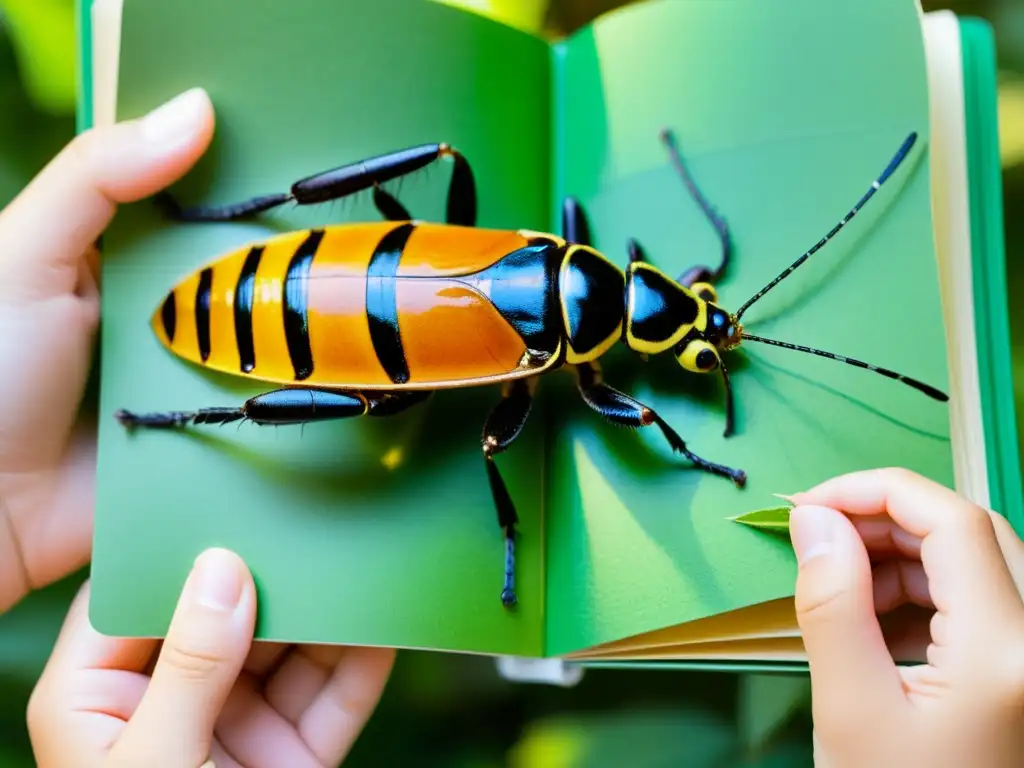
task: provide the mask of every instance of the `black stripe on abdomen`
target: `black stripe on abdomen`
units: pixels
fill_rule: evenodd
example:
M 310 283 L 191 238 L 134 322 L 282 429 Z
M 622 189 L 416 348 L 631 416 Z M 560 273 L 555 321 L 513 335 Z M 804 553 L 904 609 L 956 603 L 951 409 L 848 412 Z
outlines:
M 167 295 L 161 309 L 161 320 L 168 343 L 173 344 L 176 328 L 176 297 L 175 290 L 172 289 Z
M 402 384 L 408 382 L 410 375 L 400 335 L 397 303 L 396 276 L 404 248 L 415 227 L 407 222 L 389 231 L 378 244 L 370 260 L 367 271 L 366 308 L 370 336 L 375 352 L 382 367 L 393 383 Z
M 250 373 L 255 367 L 255 355 L 253 335 L 252 314 L 253 308 L 255 276 L 264 250 L 264 246 L 253 246 L 247 255 L 238 279 L 234 295 L 234 317 L 236 341 L 241 372 Z
M 296 381 L 304 380 L 312 374 L 314 366 L 310 343 L 308 323 L 308 277 L 311 265 L 324 236 L 324 230 L 312 230 L 296 251 L 288 265 L 283 294 L 283 318 L 286 341 L 294 371 Z
M 201 271 L 197 287 L 195 303 L 195 318 L 198 347 L 201 359 L 204 363 L 208 360 L 211 351 L 210 330 L 210 305 L 213 276 L 213 267 L 207 267 Z

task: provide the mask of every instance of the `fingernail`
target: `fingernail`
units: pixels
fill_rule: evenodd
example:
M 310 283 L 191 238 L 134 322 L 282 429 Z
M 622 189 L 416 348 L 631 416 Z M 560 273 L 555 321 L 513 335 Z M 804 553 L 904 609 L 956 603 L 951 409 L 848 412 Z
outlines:
M 803 565 L 812 559 L 831 552 L 837 531 L 837 512 L 829 508 L 812 506 L 799 506 L 792 509 L 790 515 L 790 529 L 791 539 L 799 564 Z
M 211 549 L 202 553 L 195 561 L 192 577 L 194 581 L 194 594 L 197 604 L 219 611 L 233 611 L 240 602 L 243 586 L 242 574 L 237 557 L 224 549 Z
M 790 495 L 781 494 L 777 493 L 772 493 L 773 496 L 780 499 L 791 503 L 795 503 L 794 501 L 794 497 Z
M 158 145 L 163 149 L 188 140 L 196 131 L 208 98 L 203 88 L 193 88 L 175 97 L 157 108 L 144 117 L 141 122 L 142 134 L 148 142 Z

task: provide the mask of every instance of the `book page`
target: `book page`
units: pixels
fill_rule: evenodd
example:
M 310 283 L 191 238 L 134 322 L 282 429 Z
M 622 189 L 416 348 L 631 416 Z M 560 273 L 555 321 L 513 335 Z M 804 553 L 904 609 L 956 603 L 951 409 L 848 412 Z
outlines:
M 93 122 L 94 126 L 109 125 L 115 121 L 117 110 L 117 96 L 118 64 L 120 51 L 121 19 L 124 0 L 92 0 L 91 8 L 93 37 L 92 60 L 93 84 Z
M 440 393 L 400 415 L 277 427 L 248 423 L 128 433 L 112 416 L 119 407 L 142 412 L 237 406 L 279 384 L 213 373 L 167 353 L 149 323 L 174 283 L 223 254 L 290 230 L 381 219 L 368 192 L 313 208 L 290 205 L 248 222 L 168 225 L 150 201 L 123 208 L 107 237 L 104 258 L 101 430 L 91 617 L 99 630 L 118 636 L 163 635 L 186 575 L 197 554 L 209 546 L 225 546 L 241 554 L 254 574 L 260 599 L 257 638 L 297 642 L 367 644 L 526 655 L 540 654 L 543 619 L 543 422 L 531 421 L 499 464 L 518 507 L 517 608 L 509 612 L 500 602 L 506 554 L 481 451 L 481 428 L 502 394 L 497 386 Z M 169 4 L 126 0 L 123 7 L 116 118 L 134 118 L 192 86 L 206 87 L 218 112 L 215 143 L 196 169 L 171 191 L 185 204 L 222 204 L 285 191 L 297 180 L 331 168 L 411 146 L 447 141 L 466 155 L 475 175 L 480 227 L 543 229 L 547 223 L 549 54 L 546 43 L 472 13 L 433 3 L 393 0 L 260 4 L 182 0 Z M 443 221 L 452 163 L 445 160 L 387 187 L 419 221 Z M 451 337 L 424 340 L 415 355 L 440 355 L 474 339 Z M 340 335 L 335 342 L 341 352 L 353 339 Z
M 985 437 L 981 403 L 975 318 L 971 232 L 964 104 L 963 58 L 958 19 L 951 11 L 940 11 L 925 15 L 924 21 L 928 55 L 933 133 L 931 158 L 933 173 L 933 207 L 940 278 L 947 317 L 946 330 L 950 353 L 952 392 L 950 406 L 952 428 L 957 449 L 954 454 L 957 491 L 986 509 L 990 504 Z
M 881 0 L 841 4 L 654 0 L 613 12 L 567 41 L 556 58 L 555 174 L 553 211 L 566 194 L 578 195 L 589 214 L 596 247 L 625 268 L 628 238 L 637 238 L 652 263 L 674 279 L 693 265 L 717 266 L 722 251 L 715 231 L 680 179 L 658 132 L 671 128 L 691 178 L 730 228 L 733 261 L 718 285 L 719 305 L 732 313 L 834 228 L 872 187 L 912 131 L 918 136 L 902 164 L 838 234 L 742 316 L 746 332 L 883 366 L 948 392 L 950 384 L 930 198 L 928 81 L 920 21 L 915 5 Z M 559 655 L 791 595 L 797 569 L 788 539 L 750 529 L 726 518 L 777 504 L 775 493 L 792 494 L 843 472 L 898 464 L 951 486 L 954 480 L 948 404 L 869 370 L 803 353 L 748 341 L 724 355 L 736 401 L 736 433 L 724 438 L 724 388 L 721 374 L 701 375 L 683 370 L 670 351 L 645 362 L 620 345 L 603 359 L 604 380 L 655 410 L 702 458 L 747 472 L 743 490 L 673 454 L 654 425 L 635 433 L 604 423 L 566 384 L 549 434 L 550 467 L 547 653 Z

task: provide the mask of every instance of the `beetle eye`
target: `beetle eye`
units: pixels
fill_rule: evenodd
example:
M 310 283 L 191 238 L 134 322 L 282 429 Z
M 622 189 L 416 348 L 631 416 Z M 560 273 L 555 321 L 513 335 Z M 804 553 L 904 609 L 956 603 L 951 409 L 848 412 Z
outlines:
M 702 370 L 710 370 L 714 368 L 717 363 L 717 357 L 711 349 L 705 348 L 698 353 L 696 357 L 696 365 Z

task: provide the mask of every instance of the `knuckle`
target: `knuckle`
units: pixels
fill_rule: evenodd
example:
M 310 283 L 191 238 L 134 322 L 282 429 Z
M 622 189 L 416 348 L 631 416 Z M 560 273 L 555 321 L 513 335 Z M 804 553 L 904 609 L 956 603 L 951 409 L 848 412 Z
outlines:
M 988 512 L 972 502 L 961 505 L 953 510 L 955 515 L 955 523 L 961 534 L 972 539 L 983 538 L 995 539 L 996 531 L 991 517 Z
M 829 616 L 835 612 L 847 593 L 846 589 L 839 585 L 829 585 L 815 582 L 815 575 L 801 573 L 797 585 L 794 602 L 797 616 L 802 622 L 817 622 Z
M 916 483 L 921 479 L 920 475 L 904 467 L 896 466 L 884 467 L 879 471 L 880 479 L 882 479 L 885 486 L 892 487 L 908 486 Z
M 214 676 L 226 660 L 223 654 L 219 653 L 200 642 L 189 640 L 164 645 L 161 655 L 161 661 L 179 677 L 192 680 L 205 680 Z
M 100 139 L 99 129 L 94 127 L 87 130 L 75 136 L 68 144 L 65 151 L 67 161 L 74 167 L 80 170 L 85 170 L 89 169 L 96 151 L 96 147 Z

